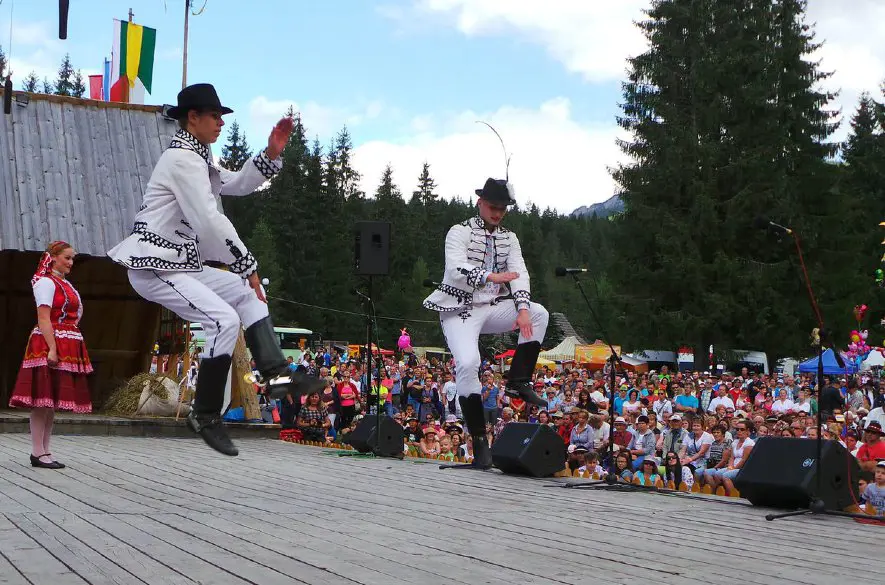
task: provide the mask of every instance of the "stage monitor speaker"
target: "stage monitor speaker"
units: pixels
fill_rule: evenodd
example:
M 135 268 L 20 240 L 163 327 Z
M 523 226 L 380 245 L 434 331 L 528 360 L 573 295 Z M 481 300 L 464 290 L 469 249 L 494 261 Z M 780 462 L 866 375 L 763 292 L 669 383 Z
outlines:
M 860 469 L 856 460 L 840 443 L 833 441 L 823 441 L 820 463 L 816 464 L 816 440 L 765 436 L 757 441 L 734 483 L 741 495 L 756 506 L 787 509 L 807 508 L 815 495 L 824 501 L 826 509 L 840 511 L 856 503 L 854 497 L 859 499 L 858 484 Z M 821 494 L 816 494 L 817 485 L 816 470 L 821 472 Z
M 380 420 L 381 431 L 379 440 L 376 431 L 376 417 L 372 415 L 367 415 L 359 421 L 348 439 L 349 443 L 360 453 L 366 453 L 373 452 L 377 455 L 385 457 L 403 457 L 404 447 L 404 430 L 398 423 L 389 417 L 383 415 Z
M 355 246 L 354 259 L 354 274 L 361 276 L 381 276 L 389 274 L 390 256 L 390 240 L 391 226 L 390 222 L 374 221 L 359 221 L 354 225 L 354 242 Z
M 491 450 L 493 465 L 506 474 L 516 474 L 543 477 L 551 476 L 565 468 L 565 453 L 566 449 L 563 439 L 550 427 L 546 425 L 513 422 L 506 425 L 492 445 Z

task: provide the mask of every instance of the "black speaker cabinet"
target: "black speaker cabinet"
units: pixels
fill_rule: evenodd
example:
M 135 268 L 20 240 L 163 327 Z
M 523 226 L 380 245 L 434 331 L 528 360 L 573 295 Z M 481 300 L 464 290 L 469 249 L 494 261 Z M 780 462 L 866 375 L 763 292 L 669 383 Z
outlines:
M 860 469 L 854 457 L 839 442 L 823 441 L 820 463 L 816 462 L 816 440 L 765 436 L 757 441 L 734 483 L 741 494 L 755 506 L 789 509 L 806 508 L 815 494 L 823 500 L 827 510 L 842 510 L 854 504 L 852 493 L 859 499 L 858 484 Z M 817 494 L 816 471 L 821 473 L 821 492 Z
M 538 477 L 550 476 L 564 469 L 566 448 L 563 440 L 551 427 L 544 425 L 514 422 L 506 425 L 492 445 L 491 450 L 493 465 L 506 474 L 517 474 Z
M 372 221 L 361 221 L 355 223 L 354 232 L 354 274 L 362 276 L 380 276 L 389 274 L 390 256 L 390 240 L 391 226 L 390 222 Z
M 401 425 L 389 417 L 383 415 L 380 420 L 381 431 L 379 440 L 376 431 L 376 415 L 366 415 L 356 426 L 348 439 L 349 443 L 360 453 L 366 453 L 373 452 L 377 455 L 385 457 L 402 457 L 404 448 L 404 431 Z

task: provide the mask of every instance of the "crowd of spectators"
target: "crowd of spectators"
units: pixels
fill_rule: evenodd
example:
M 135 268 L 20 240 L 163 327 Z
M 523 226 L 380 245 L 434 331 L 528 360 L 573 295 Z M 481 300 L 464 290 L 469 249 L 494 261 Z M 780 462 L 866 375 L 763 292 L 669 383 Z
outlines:
M 566 444 L 569 469 L 601 475 L 611 469 L 623 480 L 680 485 L 722 487 L 728 493 L 735 489 L 733 481 L 760 437 L 771 435 L 815 440 L 820 432 L 824 440 L 840 442 L 857 460 L 861 469 L 860 498 L 885 513 L 885 381 L 867 374 L 827 377 L 817 386 L 812 375 L 767 375 L 742 369 L 740 373 L 670 372 L 666 366 L 647 373 L 617 372 L 614 392 L 609 387 L 607 371 L 576 367 L 556 371 L 544 366 L 534 376 L 534 390 L 545 399 L 548 408 L 539 408 L 505 394 L 503 375 L 487 362 L 480 373 L 487 434 L 492 443 L 508 423 L 518 421 L 550 425 Z M 306 441 L 345 442 L 362 416 L 373 413 L 380 396 L 383 412 L 404 426 L 404 453 L 451 460 L 472 458 L 472 442 L 461 417 L 451 361 L 419 359 L 413 354 L 384 358 L 380 368 L 380 385 L 373 370 L 374 388 L 370 389 L 366 361 L 347 357 L 334 349 L 305 355 L 291 366 L 327 380 L 325 391 L 304 397 L 301 405 L 285 399 L 279 407 L 282 427 L 298 430 Z M 820 428 L 815 422 L 819 408 L 823 417 Z M 608 456 L 611 441 L 614 461 Z

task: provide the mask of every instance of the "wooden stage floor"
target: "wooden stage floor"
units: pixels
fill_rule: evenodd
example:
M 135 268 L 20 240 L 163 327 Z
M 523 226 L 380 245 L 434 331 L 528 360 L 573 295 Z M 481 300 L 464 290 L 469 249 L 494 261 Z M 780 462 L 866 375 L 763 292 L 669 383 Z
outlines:
M 441 471 L 431 461 L 339 458 L 332 451 L 262 439 L 239 439 L 240 458 L 218 456 L 196 439 L 74 436 L 54 437 L 54 451 L 70 467 L 61 471 L 34 469 L 29 466 L 30 441 L 27 434 L 0 434 L 0 583 L 20 585 L 117 584 L 378 584 L 409 583 L 424 585 L 636 583 L 755 584 L 841 584 L 858 572 L 875 583 L 885 571 L 885 529 L 839 518 L 805 517 L 766 523 L 765 511 L 738 500 L 715 501 L 687 496 L 563 489 L 560 480 L 541 480 L 470 471 Z

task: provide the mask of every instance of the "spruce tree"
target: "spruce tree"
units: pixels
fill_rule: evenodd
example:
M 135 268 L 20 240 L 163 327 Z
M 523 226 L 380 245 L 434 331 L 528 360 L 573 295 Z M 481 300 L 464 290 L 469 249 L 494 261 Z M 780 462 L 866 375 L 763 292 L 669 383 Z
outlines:
M 42 82 L 42 86 L 41 93 L 48 94 L 53 94 L 55 91 L 55 87 L 45 76 Z
M 86 89 L 86 85 L 84 79 L 82 75 L 81 70 L 78 69 L 74 75 L 71 84 L 71 96 L 81 98 L 85 95 Z
M 238 171 L 242 168 L 244 164 L 252 158 L 252 152 L 248 144 L 245 133 L 241 133 L 239 125 L 235 120 L 231 125 L 228 131 L 227 141 L 222 148 L 222 155 L 219 163 L 228 170 Z
M 70 56 L 67 52 L 63 58 L 62 63 L 58 71 L 58 76 L 54 85 L 54 93 L 58 95 L 67 96 L 74 95 L 75 72 L 71 64 Z
M 22 81 L 22 90 L 26 92 L 35 93 L 39 91 L 39 80 L 35 72 L 31 71 L 26 78 Z
M 882 229 L 877 224 L 885 219 L 885 137 L 883 125 L 883 105 L 864 93 L 860 99 L 856 110 L 850 121 L 850 133 L 843 146 L 844 164 L 841 177 L 840 188 L 847 201 L 843 212 L 846 238 L 851 240 L 844 243 L 859 262 L 855 277 L 850 279 L 853 289 L 849 298 L 855 304 L 866 304 L 871 308 L 867 322 L 862 326 L 871 330 L 870 345 L 879 345 L 885 332 L 879 323 L 885 314 L 882 307 L 885 300 L 885 291 L 875 283 L 874 274 L 877 268 L 885 269 L 885 265 L 881 261 L 881 247 Z
M 825 251 L 825 225 L 834 218 L 833 169 L 827 162 L 834 146 L 825 142 L 834 129 L 833 114 L 824 108 L 832 96 L 815 89 L 826 76 L 808 56 L 816 49 L 810 29 L 803 23 L 805 3 L 800 0 L 668 0 L 655 2 L 640 26 L 649 42 L 649 51 L 631 59 L 619 124 L 634 137 L 619 145 L 632 161 L 614 170 L 626 211 L 616 219 L 619 256 L 610 266 L 622 313 L 616 320 L 627 344 L 672 350 L 682 344 L 694 345 L 696 364 L 704 368 L 708 347 L 767 350 L 771 357 L 807 352 L 810 313 L 789 257 L 789 245 L 769 242 L 751 229 L 753 217 L 761 212 L 800 229 L 809 260 L 824 286 L 834 282 L 824 278 L 837 263 Z
M 232 218 L 236 218 L 235 224 L 241 236 L 246 239 L 252 234 L 260 218 L 260 206 L 257 201 L 258 196 L 254 194 L 246 197 L 225 197 L 223 204 L 227 215 Z M 233 171 L 239 171 L 252 157 L 252 152 L 246 140 L 245 134 L 241 133 L 238 123 L 234 121 L 230 126 L 226 142 L 222 148 L 219 164 L 226 169 Z
M 417 196 L 425 206 L 437 201 L 438 196 L 434 191 L 436 187 L 436 183 L 430 174 L 430 167 L 429 163 L 425 161 L 422 168 L 422 171 L 418 179 L 417 189 L 413 192 L 413 196 Z

